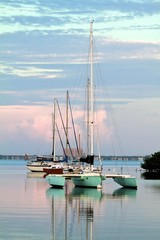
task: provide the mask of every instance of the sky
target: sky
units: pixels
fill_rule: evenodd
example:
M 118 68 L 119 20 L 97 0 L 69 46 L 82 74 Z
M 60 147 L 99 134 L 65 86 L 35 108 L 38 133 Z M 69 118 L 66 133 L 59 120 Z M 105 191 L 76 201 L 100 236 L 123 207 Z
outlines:
M 96 65 L 100 72 L 98 81 L 93 82 L 97 89 L 103 90 L 104 94 L 97 95 L 98 105 L 96 112 L 99 120 L 96 124 L 100 153 L 104 155 L 147 155 L 160 150 L 160 46 L 160 0 L 76 0 L 0 0 L 0 154 L 47 154 L 51 152 L 52 144 L 52 126 L 51 115 L 53 111 L 54 98 L 58 98 L 63 113 L 65 108 L 66 93 L 68 89 L 73 107 L 73 114 L 77 131 L 82 132 L 81 126 L 84 110 L 82 110 L 82 94 L 87 77 L 84 73 L 87 58 L 89 39 L 90 22 L 94 20 L 93 27 L 94 41 L 96 52 Z M 82 135 L 81 139 L 82 143 L 84 139 Z M 110 103 L 106 105 L 108 99 Z

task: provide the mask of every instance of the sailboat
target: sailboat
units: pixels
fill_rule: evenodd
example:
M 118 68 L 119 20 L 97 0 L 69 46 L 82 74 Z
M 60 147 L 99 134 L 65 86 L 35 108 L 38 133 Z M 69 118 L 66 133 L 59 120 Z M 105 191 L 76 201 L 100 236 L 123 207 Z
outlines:
M 48 156 L 37 156 L 37 159 L 33 161 L 27 163 L 27 167 L 30 171 L 35 172 L 44 172 L 44 167 L 46 170 L 49 166 L 49 170 L 51 168 L 56 168 L 55 173 L 62 173 L 62 171 L 60 161 L 56 160 L 55 153 L 55 99 L 54 102 L 54 114 L 52 114 L 53 126 L 53 137 L 52 135 L 53 140 L 52 145 L 53 143 L 52 150 L 52 155 Z
M 88 147 L 87 156 L 83 158 L 80 158 L 80 162 L 86 163 L 91 167 L 85 167 L 77 174 L 73 173 L 75 172 L 69 174 L 69 175 L 73 182 L 75 186 L 82 187 L 102 188 L 102 181 L 106 179 L 105 175 L 99 170 L 95 171 L 94 168 L 94 147 L 93 138 L 94 128 L 94 115 L 93 108 L 94 110 L 93 101 L 93 50 L 93 40 L 92 31 L 93 33 L 92 26 L 93 22 L 91 22 L 90 27 L 90 40 L 91 52 L 90 56 L 91 64 L 91 78 L 88 82 L 88 101 L 87 120 L 88 124 L 87 125 L 88 136 L 87 143 Z M 52 174 L 53 175 L 48 175 L 46 178 L 49 184 L 55 187 L 63 187 L 64 182 L 64 178 L 67 176 L 64 174 L 60 175 Z
M 56 99 L 54 99 L 54 112 L 52 117 L 53 121 L 53 140 L 54 138 L 53 145 L 53 164 L 50 166 L 44 167 L 43 170 L 46 174 L 62 174 L 63 172 L 63 164 L 61 162 L 57 162 L 56 160 L 55 149 L 55 143 L 56 127 Z
M 88 147 L 87 152 L 87 156 L 83 158 L 80 158 L 80 162 L 85 162 L 91 167 L 82 169 L 78 174 L 72 173 L 68 174 L 76 187 L 80 187 L 97 188 L 101 189 L 103 184 L 101 183 L 108 178 L 113 178 L 115 182 L 119 184 L 124 187 L 131 188 L 137 188 L 136 178 L 129 175 L 124 175 L 114 174 L 110 175 L 106 174 L 103 174 L 102 169 L 102 168 L 99 170 L 95 170 L 94 167 L 95 154 L 94 151 L 94 124 L 95 126 L 94 117 L 94 87 L 93 89 L 94 83 L 94 71 L 93 66 L 94 68 L 93 59 L 93 21 L 91 21 L 90 26 L 90 78 L 88 81 L 88 99 L 87 120 L 87 145 Z M 63 187 L 65 183 L 64 178 L 66 177 L 66 173 L 61 175 L 51 175 L 50 178 L 52 180 L 52 184 L 49 182 L 52 186 L 58 186 Z
M 102 188 L 102 181 L 106 179 L 112 177 L 115 182 L 124 187 L 129 188 L 137 188 L 137 184 L 136 179 L 134 176 L 128 175 L 113 174 L 112 176 L 107 174 L 103 174 L 101 168 L 101 171 L 97 171 L 95 172 L 93 167 L 94 165 L 94 124 L 95 126 L 94 119 L 94 87 L 93 89 L 94 83 L 94 71 L 93 66 L 94 68 L 93 59 L 93 21 L 91 21 L 90 26 L 90 77 L 88 91 L 88 99 L 89 97 L 88 104 L 88 127 L 88 137 L 89 135 L 88 143 L 89 149 L 88 154 L 85 161 L 91 165 L 90 170 L 89 172 L 85 172 L 85 171 L 78 175 L 79 176 L 72 177 L 72 180 L 75 186 L 82 187 L 91 187 Z
M 95 126 L 94 117 L 94 101 L 93 96 L 94 98 L 93 79 L 93 30 L 93 21 L 91 21 L 90 26 L 90 78 L 88 81 L 88 86 L 87 91 L 88 95 L 87 100 L 88 100 L 87 115 L 87 149 L 87 154 L 86 158 L 82 159 L 81 157 L 80 161 L 83 162 L 87 163 L 90 165 L 90 169 L 87 171 L 83 170 L 81 174 L 79 174 L 79 176 L 72 177 L 72 180 L 75 186 L 82 187 L 87 187 L 102 188 L 102 181 L 106 179 L 104 174 L 102 174 L 102 171 L 94 171 L 94 124 Z
M 65 158 L 68 162 L 68 147 L 72 156 L 72 151 L 68 138 L 68 101 L 69 97 L 68 92 L 67 90 L 67 104 L 66 109 L 67 107 L 66 114 L 66 128 L 65 128 L 62 116 L 59 105 L 57 99 L 55 99 L 54 104 L 54 114 L 53 118 L 54 134 L 54 140 L 55 138 L 55 130 L 57 131 L 61 144 Z M 45 176 L 48 183 L 53 187 L 60 188 L 64 187 L 65 181 L 65 173 L 68 173 L 79 170 L 79 169 L 76 168 L 76 163 L 74 167 L 72 164 L 67 163 L 65 164 L 61 162 L 60 164 L 55 164 L 49 167 L 47 167 L 43 168 L 43 171 L 47 173 L 46 174 Z M 55 117 L 56 111 L 56 105 L 58 108 L 61 119 L 66 138 L 66 151 L 65 149 L 63 145 L 63 144 Z M 54 156 L 55 154 L 55 143 L 54 145 Z M 67 175 L 66 176 L 67 178 Z
M 30 170 L 32 172 L 43 172 L 43 168 L 46 167 L 51 166 L 53 164 L 53 160 L 52 156 L 38 156 L 36 159 L 28 162 L 27 165 L 28 170 Z

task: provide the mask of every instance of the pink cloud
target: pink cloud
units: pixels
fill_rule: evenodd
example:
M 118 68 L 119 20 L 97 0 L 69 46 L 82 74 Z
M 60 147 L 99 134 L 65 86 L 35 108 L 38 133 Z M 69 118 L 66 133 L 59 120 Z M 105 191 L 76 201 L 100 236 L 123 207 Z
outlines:
M 10 107 L 0 107 L 1 122 L 0 127 L 2 139 L 1 141 L 4 141 L 7 147 L 8 142 L 7 139 L 12 139 L 12 148 L 17 147 L 17 141 L 23 141 L 27 149 L 31 146 L 36 146 L 38 143 L 43 141 L 44 145 L 42 143 L 42 151 L 43 149 L 43 145 L 45 149 L 45 144 L 52 145 L 52 129 L 53 131 L 52 122 L 52 111 L 51 107 L 43 106 L 14 106 Z M 96 112 L 98 123 L 99 124 L 95 124 L 95 132 L 99 131 L 98 132 L 100 142 L 104 144 L 104 140 L 107 140 L 111 134 L 106 124 L 107 115 L 104 110 L 100 110 Z M 81 137 L 81 141 L 84 143 L 85 139 L 86 131 L 83 126 L 85 121 L 85 112 L 80 110 L 81 109 L 77 108 L 73 110 L 76 133 L 80 133 Z M 62 137 L 65 147 L 65 136 L 61 121 L 59 114 L 58 113 L 56 118 Z M 73 131 L 71 122 L 69 122 L 69 138 L 73 148 L 75 147 L 75 140 L 73 140 Z M 65 125 L 65 108 L 63 105 L 61 108 L 63 119 Z

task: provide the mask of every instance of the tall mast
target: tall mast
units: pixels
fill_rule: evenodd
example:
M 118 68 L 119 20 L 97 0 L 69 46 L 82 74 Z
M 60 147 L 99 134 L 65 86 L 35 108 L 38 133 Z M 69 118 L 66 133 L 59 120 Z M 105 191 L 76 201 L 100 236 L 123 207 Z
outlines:
M 90 81 L 88 78 L 87 89 L 87 155 L 90 155 L 90 141 L 91 143 L 90 138 L 91 140 L 90 133 Z
M 52 113 L 52 118 L 53 124 L 52 122 L 53 126 L 53 142 L 52 151 L 53 159 L 55 162 L 55 141 L 56 127 L 56 118 L 55 120 L 56 116 L 56 99 L 54 99 L 54 113 Z
M 69 152 L 68 154 L 68 109 L 69 95 L 68 91 L 67 90 L 66 97 L 66 154 L 68 157 Z
M 93 94 L 93 79 L 94 81 L 93 76 L 93 29 L 92 24 L 93 26 L 93 21 L 91 21 L 90 26 L 90 63 L 91 61 L 90 69 L 90 79 L 91 77 L 90 82 L 90 133 L 91 137 L 90 154 L 92 157 L 94 154 L 94 144 L 93 140 L 94 130 L 94 112 L 93 101 L 94 103 Z

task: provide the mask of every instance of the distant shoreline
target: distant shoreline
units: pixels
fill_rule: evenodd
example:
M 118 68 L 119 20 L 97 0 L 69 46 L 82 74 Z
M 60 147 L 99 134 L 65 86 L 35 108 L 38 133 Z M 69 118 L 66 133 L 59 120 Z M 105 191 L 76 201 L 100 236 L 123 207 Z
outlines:
M 140 156 L 136 155 L 134 156 L 101 156 L 101 159 L 104 160 L 132 160 L 143 161 L 143 160 L 145 156 Z M 0 160 L 21 160 L 23 159 L 27 161 L 27 160 L 31 160 L 36 159 L 37 155 L 28 155 L 27 159 L 25 155 L 0 155 Z M 56 157 L 60 159 L 64 157 L 60 155 Z

